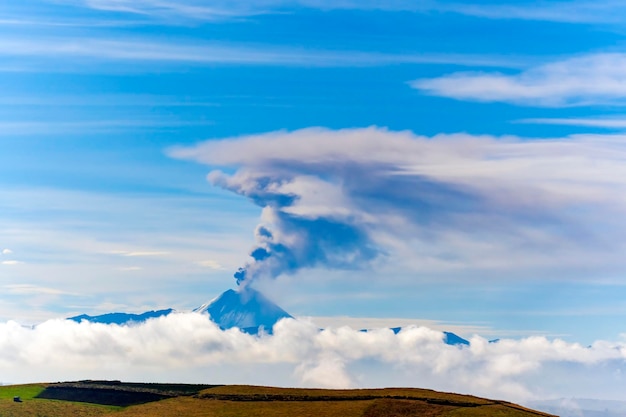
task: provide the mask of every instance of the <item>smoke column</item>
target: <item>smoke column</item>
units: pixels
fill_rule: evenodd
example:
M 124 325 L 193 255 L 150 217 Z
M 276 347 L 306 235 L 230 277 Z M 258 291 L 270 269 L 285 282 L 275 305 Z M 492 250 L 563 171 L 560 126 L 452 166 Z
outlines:
M 260 277 L 274 278 L 282 274 L 293 274 L 303 268 L 322 266 L 330 268 L 349 269 L 359 268 L 380 254 L 364 227 L 356 218 L 332 212 L 315 212 L 299 213 L 296 209 L 303 198 L 296 190 L 306 182 L 309 186 L 314 182 L 322 186 L 319 179 L 272 178 L 265 176 L 256 176 L 249 173 L 229 176 L 219 171 L 214 171 L 208 176 L 212 183 L 239 194 L 245 196 L 263 209 L 263 223 L 257 226 L 255 233 L 256 244 L 250 253 L 251 261 L 237 271 L 234 275 L 239 286 L 245 286 L 249 282 Z

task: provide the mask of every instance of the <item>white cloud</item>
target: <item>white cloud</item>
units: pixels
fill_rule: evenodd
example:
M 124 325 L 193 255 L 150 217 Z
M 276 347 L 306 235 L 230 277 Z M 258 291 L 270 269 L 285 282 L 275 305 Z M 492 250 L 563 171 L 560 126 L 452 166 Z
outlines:
M 4 265 L 9 266 L 13 266 L 23 264 L 23 262 L 15 260 L 5 260 L 7 261 L 2 261 L 1 264 Z
M 3 255 L 9 255 L 13 253 L 13 251 L 9 249 L 3 249 L 2 252 Z
M 432 138 L 372 127 L 364 129 L 333 130 L 313 128 L 207 141 L 196 146 L 169 150 L 173 157 L 195 160 L 213 167 L 237 168 L 231 175 L 214 170 L 208 177 L 215 184 L 247 197 L 263 208 L 262 227 L 257 230 L 258 251 L 246 270 L 252 275 L 292 273 L 298 269 L 315 267 L 342 268 L 359 267 L 375 269 L 385 264 L 417 272 L 483 270 L 502 271 L 500 279 L 550 275 L 558 279 L 600 279 L 608 270 L 620 275 L 626 268 L 621 252 L 626 246 L 626 224 L 619 215 L 626 207 L 626 162 L 625 137 L 618 135 L 577 136 L 548 139 L 528 139 L 513 137 L 472 136 L 467 134 L 439 135 Z M 330 239 L 326 227 L 335 230 Z
M 624 98 L 626 91 L 626 54 L 620 53 L 589 54 L 531 68 L 518 74 L 507 74 L 483 72 L 461 72 L 430 79 L 420 79 L 410 82 L 411 86 L 428 94 L 463 100 L 490 102 L 507 102 L 523 105 L 558 107 L 563 106 L 578 106 L 602 104 L 626 105 Z
M 174 314 L 131 327 L 52 320 L 32 328 L 25 328 L 14 322 L 0 323 L 0 372 L 4 381 L 21 382 L 68 380 L 90 378 L 113 378 L 131 380 L 197 381 L 221 383 L 242 383 L 242 375 L 254 372 L 256 383 L 271 385 L 333 387 L 416 386 L 518 401 L 572 393 L 585 389 L 589 395 L 621 395 L 623 385 L 613 377 L 607 377 L 606 369 L 625 369 L 626 346 L 624 342 L 597 342 L 589 347 L 538 337 L 489 343 L 480 337 L 472 337 L 470 347 L 445 346 L 442 333 L 422 327 L 409 327 L 396 335 L 386 328 L 365 333 L 345 327 L 319 331 L 315 325 L 286 319 L 276 325 L 274 336 L 253 337 L 235 330 L 221 331 L 204 314 Z M 558 389 L 561 368 L 584 370 L 584 376 Z
M 427 327 L 434 330 L 441 331 L 447 331 L 462 335 L 480 334 L 484 336 L 492 334 L 502 335 L 504 332 L 500 331 L 496 331 L 486 326 L 459 323 L 441 322 L 434 320 L 430 320 L 403 318 L 386 318 L 364 317 L 334 316 L 314 316 L 312 317 L 303 317 L 298 319 L 312 322 L 316 325 L 322 328 L 327 328 L 331 327 L 336 328 L 346 326 L 355 329 L 393 328 L 397 327 L 416 326 Z M 523 334 L 528 334 L 528 331 Z

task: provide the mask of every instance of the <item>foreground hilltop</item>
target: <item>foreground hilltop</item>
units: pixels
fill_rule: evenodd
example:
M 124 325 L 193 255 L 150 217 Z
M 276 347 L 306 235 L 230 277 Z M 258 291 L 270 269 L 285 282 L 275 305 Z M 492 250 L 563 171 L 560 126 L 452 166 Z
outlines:
M 195 417 L 246 416 L 353 417 L 392 417 L 396 416 L 461 417 L 465 416 L 474 417 L 490 416 L 507 417 L 550 417 L 550 415 L 507 402 L 422 389 L 400 388 L 341 390 L 280 388 L 250 386 L 122 383 L 118 381 L 81 381 L 72 383 L 40 384 L 0 387 L 0 415 L 4 417 L 17 417 L 37 415 L 52 417 L 79 415 L 85 417 Z M 20 396 L 21 402 L 14 402 L 15 396 Z

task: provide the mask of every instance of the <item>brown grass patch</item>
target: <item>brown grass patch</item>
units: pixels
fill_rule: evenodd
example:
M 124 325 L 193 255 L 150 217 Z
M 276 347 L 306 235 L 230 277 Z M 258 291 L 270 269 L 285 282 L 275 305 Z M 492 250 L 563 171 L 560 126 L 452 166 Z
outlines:
M 24 417 L 29 416 L 44 417 L 100 417 L 110 413 L 114 409 L 110 407 L 87 404 L 60 401 L 42 400 L 35 399 L 31 400 L 25 400 L 21 403 L 17 403 L 10 399 L 2 399 L 0 402 L 0 416 L 5 417 Z
M 313 389 L 285 388 L 239 385 L 225 385 L 201 391 L 199 397 L 209 398 L 234 396 L 256 396 L 261 401 L 263 396 L 270 397 L 308 397 L 313 399 L 321 397 L 325 399 L 335 397 L 346 399 L 357 399 L 362 396 L 371 399 L 383 398 L 402 399 L 416 399 L 428 401 L 435 403 L 456 403 L 460 405 L 483 405 L 492 404 L 496 401 L 467 395 L 440 392 L 426 389 L 408 388 L 357 389 L 343 390 Z
M 435 405 L 423 401 L 409 400 L 380 399 L 372 401 L 374 402 L 364 410 L 363 417 L 403 417 L 412 416 L 433 417 L 442 416 L 447 412 L 457 408 L 453 406 Z
M 329 402 L 322 401 L 312 402 L 246 402 L 211 400 L 203 400 L 192 398 L 184 398 L 180 397 L 142 405 L 130 407 L 122 411 L 111 414 L 105 417 L 212 417 L 216 416 L 223 417 L 265 417 L 269 416 L 278 417 L 361 417 L 366 408 L 374 401 L 351 401 Z

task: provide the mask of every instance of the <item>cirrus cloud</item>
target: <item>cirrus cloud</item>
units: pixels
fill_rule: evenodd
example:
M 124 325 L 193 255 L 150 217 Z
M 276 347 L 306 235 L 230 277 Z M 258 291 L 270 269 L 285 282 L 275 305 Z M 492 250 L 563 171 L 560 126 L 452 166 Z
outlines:
M 615 24 L 623 23 L 624 4 L 614 0 L 599 2 L 583 0 L 542 2 L 518 1 L 513 4 L 502 3 L 458 2 L 395 0 L 388 0 L 384 2 L 372 0 L 293 0 L 289 1 L 279 0 L 261 0 L 212 1 L 210 5 L 198 0 L 170 1 L 160 0 L 63 0 L 64 3 L 84 6 L 97 10 L 126 13 L 157 18 L 183 18 L 209 21 L 230 19 L 269 13 L 278 13 L 303 7 L 307 8 L 327 10 L 362 10 L 397 11 L 423 13 L 432 12 L 449 12 L 490 19 L 515 19 L 576 23 L 592 23 Z
M 1 262 L 2 265 L 11 266 L 19 265 L 23 263 L 23 262 L 15 260 L 6 260 Z
M 49 295 L 71 295 L 76 296 L 76 293 L 68 292 L 54 288 L 49 288 L 31 284 L 12 284 L 10 285 L 5 285 L 4 287 L 6 291 L 10 294 L 30 295 L 34 294 Z

